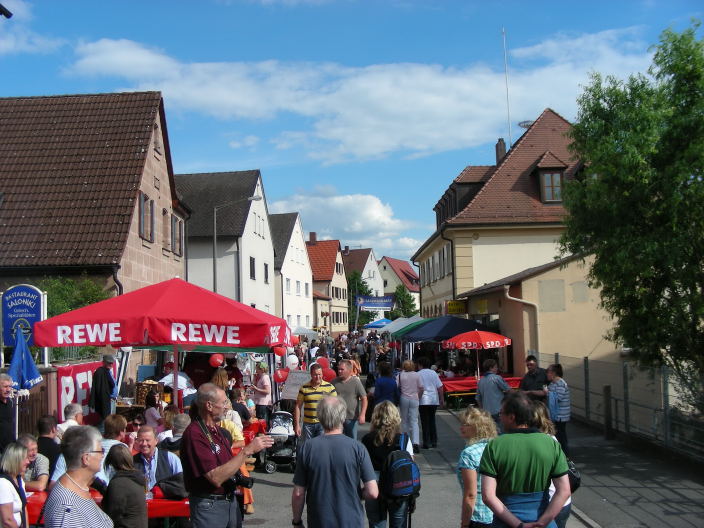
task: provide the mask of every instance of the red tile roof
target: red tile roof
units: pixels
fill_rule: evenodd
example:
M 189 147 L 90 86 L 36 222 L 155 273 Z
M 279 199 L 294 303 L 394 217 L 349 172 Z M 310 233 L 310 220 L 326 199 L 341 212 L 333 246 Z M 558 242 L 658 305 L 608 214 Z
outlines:
M 359 249 L 349 250 L 349 252 L 346 256 L 343 251 L 342 257 L 346 273 L 356 271 L 362 274 L 372 248 Z
M 486 181 L 497 167 L 494 165 L 479 165 L 477 166 L 468 166 L 453 180 L 457 183 L 480 183 Z
M 120 262 L 129 231 L 155 122 L 160 111 L 165 153 L 171 171 L 162 100 L 159 92 L 0 98 L 0 179 L 3 198 L 0 207 L 0 266 L 108 266 Z
M 313 298 L 316 299 L 326 300 L 330 300 L 332 299 L 331 297 L 319 292 L 315 290 L 313 290 Z
M 417 293 L 420 292 L 419 278 L 417 274 L 413 269 L 408 261 L 406 261 L 385 256 L 381 259 L 386 259 L 392 270 L 397 275 L 408 291 Z
M 564 168 L 565 177 L 572 177 L 579 164 L 572 156 L 568 149 L 570 141 L 566 136 L 571 124 L 551 109 L 546 109 L 540 116 L 512 147 L 490 176 L 479 192 L 463 210 L 446 222 L 450 225 L 457 224 L 479 224 L 556 223 L 561 222 L 566 212 L 561 204 L 546 204 L 541 201 L 539 183 L 533 171 L 538 163 L 544 168 Z
M 306 241 L 307 248 L 312 270 L 313 278 L 314 281 L 331 281 L 334 273 L 337 253 L 340 249 L 340 244 L 339 240 L 318 240 L 313 243 Z

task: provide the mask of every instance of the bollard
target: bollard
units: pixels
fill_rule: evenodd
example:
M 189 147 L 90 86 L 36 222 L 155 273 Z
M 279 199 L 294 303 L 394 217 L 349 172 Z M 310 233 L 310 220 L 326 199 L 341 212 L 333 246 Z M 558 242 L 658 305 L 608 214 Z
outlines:
M 611 386 L 606 384 L 603 388 L 603 396 L 604 418 L 604 435 L 607 440 L 614 439 L 614 434 L 612 416 L 612 405 Z

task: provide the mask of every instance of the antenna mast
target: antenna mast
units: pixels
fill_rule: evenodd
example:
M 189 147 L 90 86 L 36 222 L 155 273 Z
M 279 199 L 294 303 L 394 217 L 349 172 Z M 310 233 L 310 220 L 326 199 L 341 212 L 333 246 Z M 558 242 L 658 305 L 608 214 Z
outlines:
M 508 146 L 510 150 L 512 143 L 512 131 L 511 127 L 510 106 L 509 96 L 508 75 L 508 64 L 507 55 L 506 36 L 506 32 L 504 27 L 502 27 L 503 44 L 504 56 L 505 78 L 506 100 L 507 110 L 508 132 Z

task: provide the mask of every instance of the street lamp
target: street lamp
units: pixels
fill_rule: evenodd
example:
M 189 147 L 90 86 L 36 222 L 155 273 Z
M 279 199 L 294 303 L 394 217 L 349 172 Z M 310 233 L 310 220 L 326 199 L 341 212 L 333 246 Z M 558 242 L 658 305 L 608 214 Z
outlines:
M 262 200 L 262 195 L 255 195 L 246 198 L 223 203 L 213 207 L 213 244 L 212 249 L 213 271 L 213 292 L 217 294 L 217 211 L 222 208 L 247 201 L 258 201 Z

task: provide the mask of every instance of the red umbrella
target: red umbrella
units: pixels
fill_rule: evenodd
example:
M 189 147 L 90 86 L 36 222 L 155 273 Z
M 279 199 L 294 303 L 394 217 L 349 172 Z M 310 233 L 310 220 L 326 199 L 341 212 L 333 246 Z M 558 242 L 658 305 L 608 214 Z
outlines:
M 163 345 L 218 346 L 241 348 L 270 347 L 276 345 L 290 345 L 290 330 L 284 320 L 205 289 L 179 279 L 172 279 L 53 317 L 35 324 L 34 328 L 35 344 L 39 346 L 99 346 L 110 345 L 114 347 Z
M 507 346 L 511 344 L 511 339 L 502 335 L 486 331 L 476 330 L 462 333 L 442 342 L 443 348 L 456 349 L 477 349 L 476 377 L 479 378 L 479 349 L 498 348 Z
M 114 347 L 173 345 L 176 365 L 178 360 L 178 345 L 191 349 L 200 346 L 210 347 L 259 348 L 277 345 L 290 345 L 291 332 L 284 320 L 179 279 L 172 279 L 35 323 L 34 328 L 35 344 L 39 346 L 61 347 L 68 346 L 101 346 L 110 345 Z M 174 371 L 174 387 L 178 387 L 176 367 Z
M 474 330 L 460 334 L 442 342 L 443 348 L 456 349 L 477 349 L 498 348 L 507 346 L 511 344 L 511 339 L 502 335 L 490 332 L 478 330 Z

